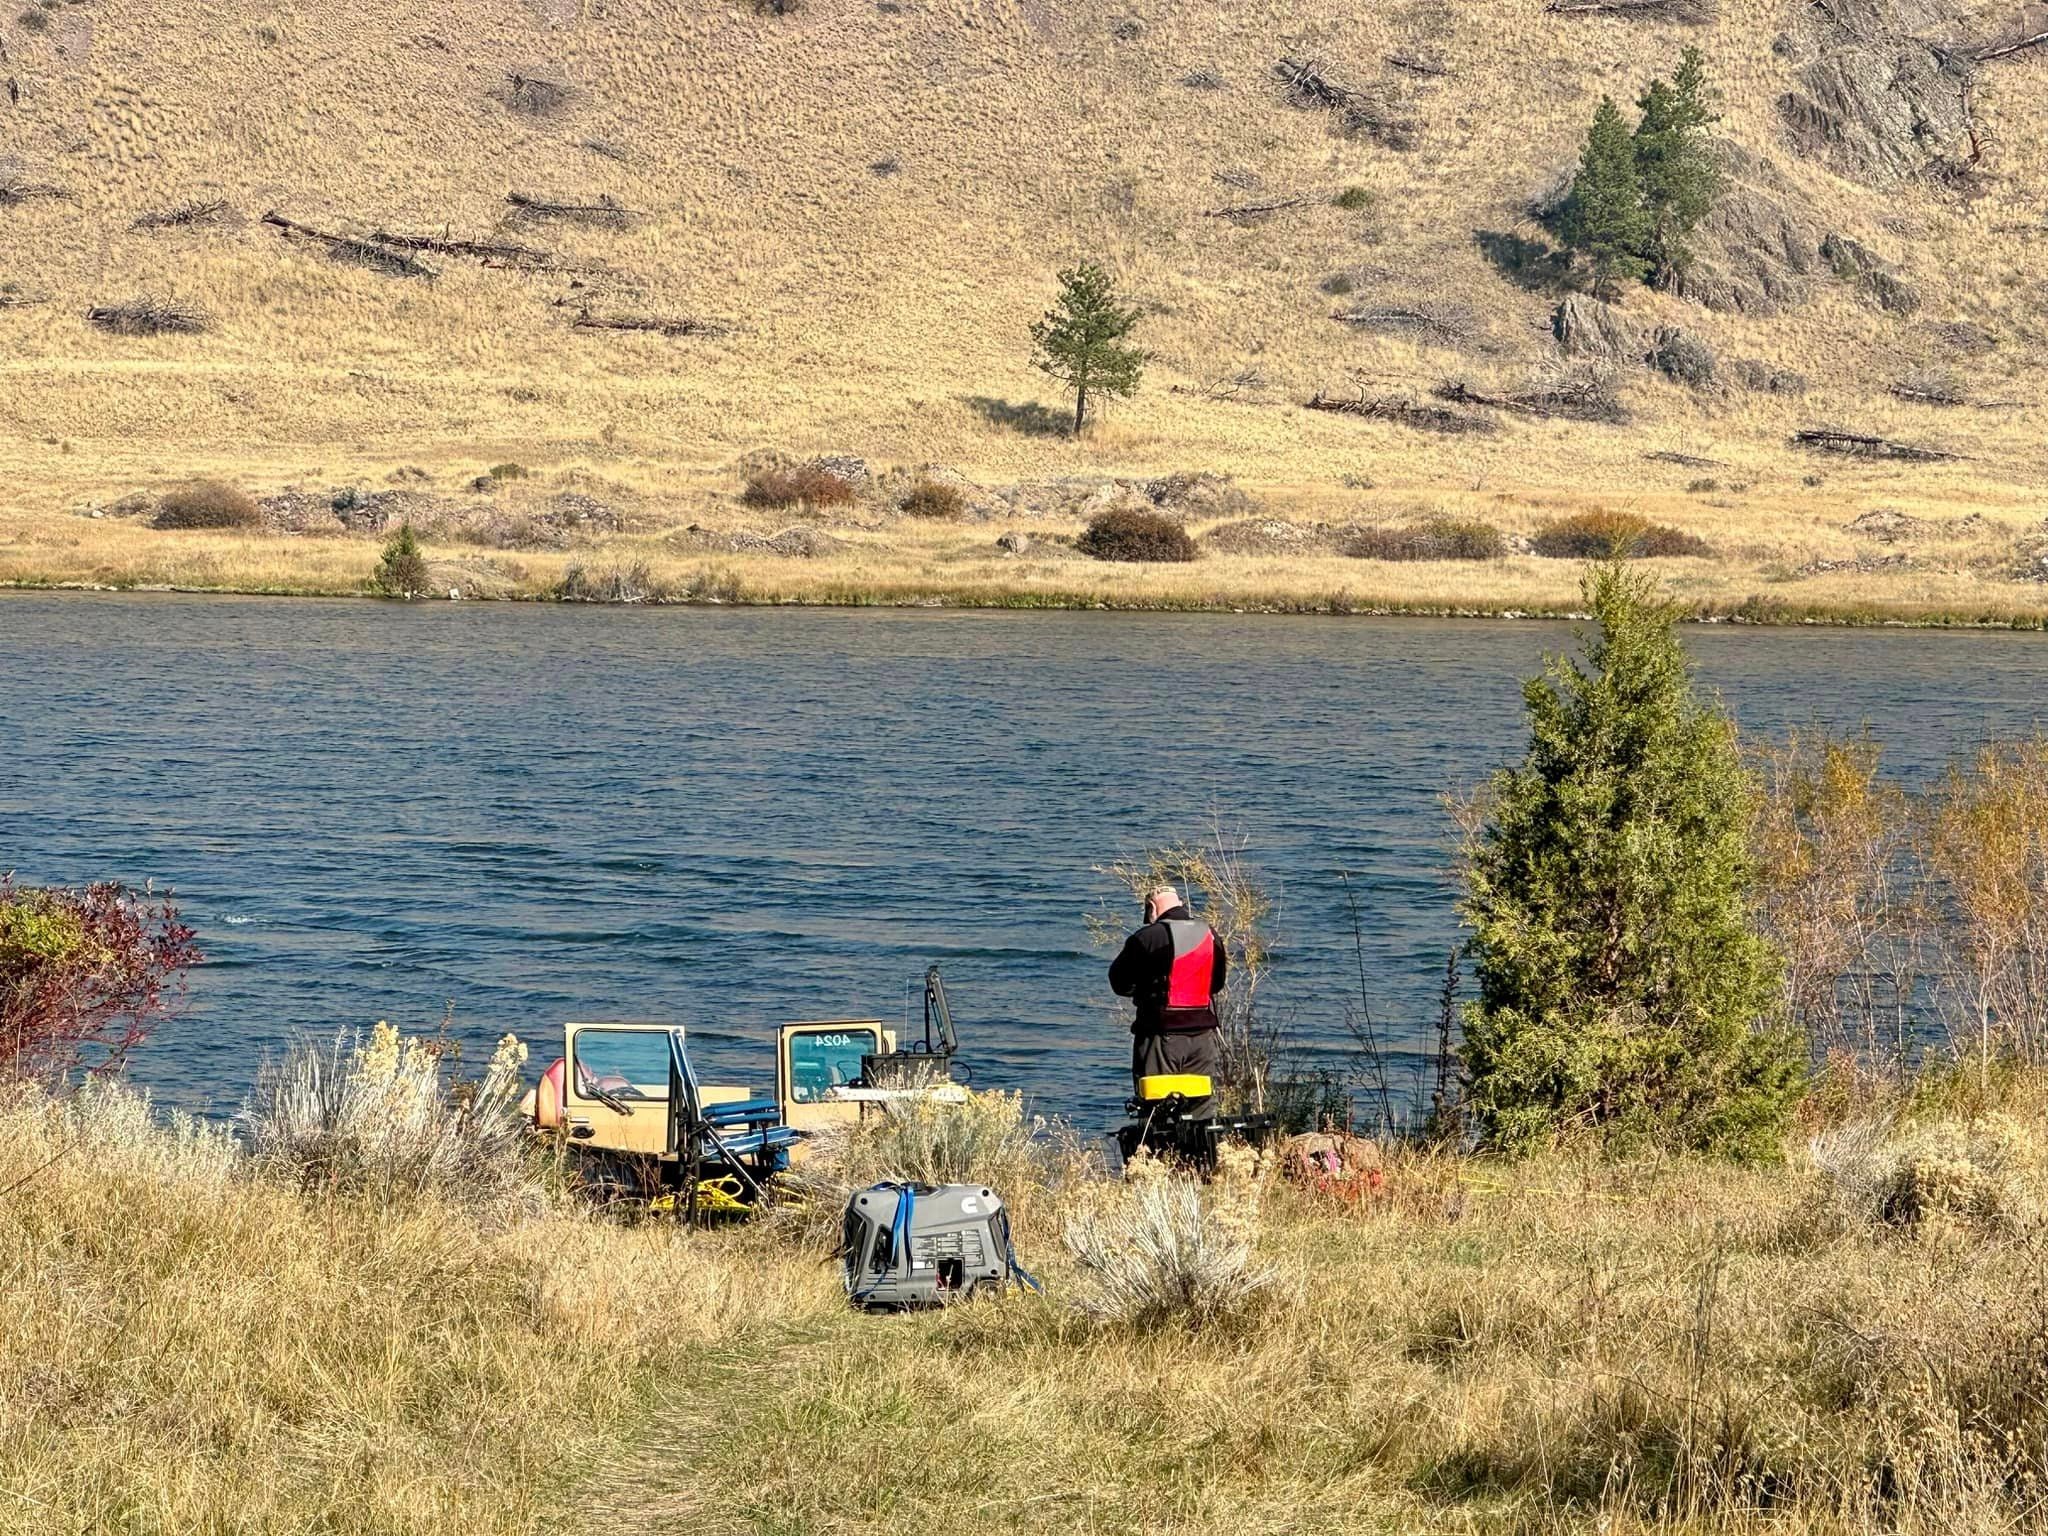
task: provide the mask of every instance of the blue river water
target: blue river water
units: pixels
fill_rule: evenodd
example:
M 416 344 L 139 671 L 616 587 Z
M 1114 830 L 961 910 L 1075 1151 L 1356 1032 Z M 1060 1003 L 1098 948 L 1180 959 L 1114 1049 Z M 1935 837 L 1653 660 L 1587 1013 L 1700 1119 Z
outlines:
M 0 594 L 0 865 L 37 884 L 115 878 L 173 888 L 207 955 L 184 1009 L 132 1061 L 162 1102 L 224 1115 L 236 1109 L 263 1059 L 299 1037 L 391 1021 L 431 1030 L 447 1005 L 470 1051 L 510 1029 L 545 1059 L 564 1019 L 682 1020 L 712 1075 L 767 1086 L 773 1025 L 805 1016 L 905 1016 L 926 963 L 942 964 L 978 1083 L 1027 1089 L 1040 1109 L 1092 1128 L 1113 1119 L 1126 1085 L 1127 1039 L 1082 916 L 1118 894 L 1096 866 L 1223 820 L 1240 830 L 1280 906 L 1268 1003 L 1307 1060 L 1343 1067 L 1358 970 L 1341 873 L 1357 895 L 1374 1016 L 1406 1048 L 1428 1037 L 1444 955 L 1456 938 L 1450 822 L 1441 801 L 1521 752 L 1520 684 L 1571 631 L 1540 623 L 896 611 L 635 609 L 132 596 Z M 1689 628 L 1701 675 L 1753 734 L 1809 723 L 1873 729 L 1897 774 L 1920 781 L 1989 736 L 2034 730 L 2048 712 L 2048 640 L 2015 634 Z

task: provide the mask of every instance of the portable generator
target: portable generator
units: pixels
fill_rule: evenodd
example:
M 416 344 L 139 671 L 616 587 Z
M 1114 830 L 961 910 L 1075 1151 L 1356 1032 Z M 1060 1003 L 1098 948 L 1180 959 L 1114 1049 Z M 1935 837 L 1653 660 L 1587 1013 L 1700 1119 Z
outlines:
M 1216 1111 L 1212 1079 L 1199 1073 L 1145 1076 L 1138 1082 L 1138 1092 L 1126 1103 L 1130 1119 L 1114 1133 L 1123 1159 L 1128 1163 L 1141 1148 L 1162 1159 L 1207 1172 L 1215 1167 L 1218 1147 L 1228 1141 L 1242 1141 L 1254 1146 L 1265 1145 L 1277 1134 L 1277 1118 L 1269 1113 L 1221 1114 Z
M 1012 1278 L 1035 1290 L 1038 1283 L 1015 1263 L 1008 1213 L 1000 1197 L 986 1187 L 967 1185 L 923 1186 L 883 1182 L 852 1196 L 844 1216 L 842 1259 L 846 1292 L 853 1305 L 878 1312 L 933 1309 L 984 1291 L 998 1291 Z

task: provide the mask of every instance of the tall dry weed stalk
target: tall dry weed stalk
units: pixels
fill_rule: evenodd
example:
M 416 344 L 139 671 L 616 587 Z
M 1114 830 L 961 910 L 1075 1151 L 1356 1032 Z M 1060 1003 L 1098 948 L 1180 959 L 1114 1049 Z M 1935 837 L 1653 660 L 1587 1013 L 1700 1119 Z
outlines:
M 1763 751 L 1759 765 L 1764 787 L 1754 832 L 1761 918 L 1785 957 L 1785 1003 L 1790 1017 L 1819 1055 L 1846 1050 L 1869 1062 L 1901 1063 L 1909 1054 L 1915 993 L 1919 985 L 1920 925 L 1910 860 L 1914 823 L 1911 803 L 1902 789 L 1881 779 L 1881 747 L 1867 735 L 1846 740 L 1795 731 L 1783 745 Z
M 366 1043 L 343 1035 L 326 1046 L 305 1042 L 262 1076 L 240 1119 L 259 1170 L 309 1189 L 334 1189 L 396 1202 L 433 1194 L 474 1209 L 529 1214 L 543 1203 L 518 1109 L 526 1050 L 511 1034 L 502 1038 L 480 1081 L 451 1085 L 444 1081 L 442 1052 L 428 1039 L 402 1037 L 398 1029 L 380 1020 Z
M 1134 904 L 1159 886 L 1171 884 L 1182 892 L 1195 916 L 1208 923 L 1229 956 L 1228 984 L 1215 1003 L 1221 1027 L 1222 1079 L 1250 1108 L 1265 1109 L 1278 1045 L 1278 1027 L 1259 1013 L 1260 991 L 1271 963 L 1270 942 L 1275 903 L 1263 880 L 1246 859 L 1250 838 L 1216 818 L 1204 838 L 1178 842 L 1096 868 L 1129 893 Z M 1117 946 L 1135 925 L 1127 911 L 1106 906 L 1085 918 L 1092 941 L 1103 948 Z

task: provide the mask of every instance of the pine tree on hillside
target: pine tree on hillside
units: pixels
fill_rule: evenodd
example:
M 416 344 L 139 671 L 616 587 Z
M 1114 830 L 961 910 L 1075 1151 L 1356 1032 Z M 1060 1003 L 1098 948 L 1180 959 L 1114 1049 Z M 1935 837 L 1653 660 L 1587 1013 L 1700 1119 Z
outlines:
M 1798 1040 L 1779 1024 L 1781 957 L 1748 921 L 1753 872 L 1746 835 L 1756 790 L 1738 755 L 1732 721 L 1694 694 L 1672 607 L 1657 599 L 1651 581 L 1613 560 L 1588 574 L 1586 596 L 1598 623 L 1581 665 L 1560 656 L 1524 688 L 1532 741 L 1523 765 L 1498 773 L 1477 800 L 1466 850 L 1465 918 L 1472 931 L 1480 998 L 1467 1008 L 1463 1053 L 1471 1111 L 1485 1141 L 1515 1152 L 1588 1131 L 1613 1148 L 1646 1145 L 1767 1159 L 1775 1154 L 1805 1074 Z
M 1687 262 L 1687 239 L 1712 206 L 1723 182 L 1707 130 L 1717 119 L 1700 49 L 1688 47 L 1671 81 L 1653 80 L 1638 104 L 1643 115 L 1634 135 L 1635 158 L 1650 226 L 1643 251 L 1660 283 L 1679 273 Z
M 1631 134 L 1612 98 L 1603 97 L 1592 123 L 1569 198 L 1562 215 L 1560 229 L 1564 240 L 1590 263 L 1596 296 L 1605 297 L 1617 278 L 1642 276 L 1647 267 L 1639 253 L 1650 237 L 1651 225 Z
M 1029 329 L 1038 353 L 1033 361 L 1040 370 L 1068 385 L 1075 393 L 1074 433 L 1079 434 L 1085 422 L 1090 394 L 1123 398 L 1136 392 L 1148 354 L 1124 342 L 1141 316 L 1138 308 L 1118 303 L 1110 277 L 1098 266 L 1088 262 L 1058 275 L 1062 290 L 1057 305 Z

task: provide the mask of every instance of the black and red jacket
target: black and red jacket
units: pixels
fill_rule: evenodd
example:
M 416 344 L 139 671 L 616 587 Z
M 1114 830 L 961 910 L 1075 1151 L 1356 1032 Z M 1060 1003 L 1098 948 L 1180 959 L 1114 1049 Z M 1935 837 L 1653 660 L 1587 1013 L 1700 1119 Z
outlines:
M 1133 1034 L 1196 1032 L 1220 1027 L 1213 1000 L 1225 987 L 1228 953 L 1205 923 L 1194 919 L 1183 904 L 1133 932 L 1109 969 L 1109 982 L 1116 995 L 1133 998 L 1137 1006 Z

